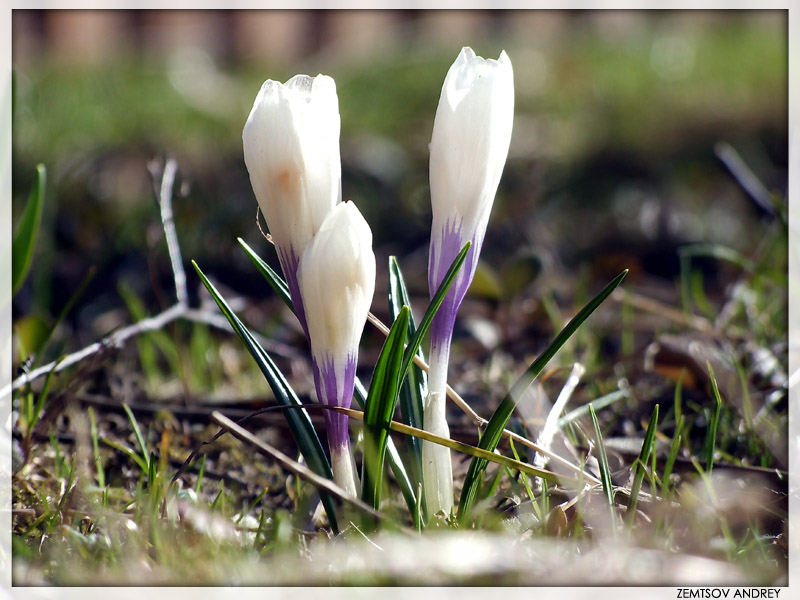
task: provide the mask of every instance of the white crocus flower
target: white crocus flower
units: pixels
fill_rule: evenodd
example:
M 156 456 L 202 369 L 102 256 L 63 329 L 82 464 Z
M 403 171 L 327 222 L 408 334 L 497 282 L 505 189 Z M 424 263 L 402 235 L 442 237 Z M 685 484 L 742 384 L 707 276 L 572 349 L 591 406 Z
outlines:
M 492 205 L 508 153 L 512 129 L 514 102 L 513 72 L 510 60 L 503 50 L 497 60 L 478 58 L 471 48 L 464 47 L 447 73 L 436 114 L 430 146 L 430 183 L 433 214 L 428 273 L 430 294 L 434 294 L 459 251 L 469 239 L 472 245 L 466 260 L 432 323 L 430 356 L 429 391 L 424 413 L 424 429 L 441 436 L 450 437 L 445 415 L 445 394 L 450 347 L 456 314 L 474 275 Z M 452 468 L 449 448 L 423 441 L 423 472 L 427 507 L 434 513 L 442 510 L 449 515 L 453 506 Z
M 243 130 L 244 157 L 254 192 L 278 252 L 281 265 L 301 324 L 306 328 L 304 307 L 298 292 L 296 271 L 300 257 L 327 215 L 341 199 L 341 168 L 339 144 L 340 120 L 335 82 L 328 76 L 296 75 L 285 83 L 268 80 L 262 85 Z
M 349 407 L 352 401 L 359 343 L 374 294 L 376 262 L 372 247 L 372 234 L 368 224 L 352 202 L 344 202 L 337 205 L 324 220 L 319 230 L 304 252 L 299 263 L 298 276 L 299 289 L 304 303 L 313 360 L 315 384 L 319 401 L 328 405 Z M 356 476 L 348 435 L 348 417 L 328 410 L 325 415 L 334 481 L 355 496 L 357 492 Z

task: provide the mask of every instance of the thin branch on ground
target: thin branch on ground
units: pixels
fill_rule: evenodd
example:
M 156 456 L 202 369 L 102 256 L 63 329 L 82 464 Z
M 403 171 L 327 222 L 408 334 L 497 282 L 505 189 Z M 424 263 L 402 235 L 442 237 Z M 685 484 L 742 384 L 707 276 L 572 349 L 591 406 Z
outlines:
M 160 189 L 157 197 L 160 209 L 162 224 L 172 268 L 177 299 L 179 304 L 188 306 L 188 295 L 186 287 L 186 277 L 184 269 L 173 216 L 172 203 L 174 181 L 177 170 L 177 163 L 174 158 L 169 157 L 164 166 Z
M 600 483 L 600 481 L 590 473 L 573 464 L 562 457 L 543 448 L 526 438 L 507 429 L 503 429 L 503 436 L 513 441 L 529 448 L 560 464 L 573 472 L 580 474 L 589 481 L 593 483 Z M 463 398 L 448 384 L 446 388 L 446 395 L 452 401 L 466 414 L 467 414 L 476 426 L 483 427 L 487 425 L 488 421 L 475 412 Z M 389 333 L 389 329 L 380 319 L 370 312 L 367 320 L 386 337 Z M 416 365 L 425 371 L 429 372 L 429 365 L 416 354 L 413 360 Z
M 240 440 L 251 444 L 262 454 L 280 463 L 284 469 L 293 473 L 309 482 L 320 490 L 327 492 L 373 517 L 383 520 L 387 517 L 359 499 L 349 494 L 342 488 L 329 479 L 319 476 L 307 467 L 297 462 L 226 417 L 218 411 L 214 411 L 211 416 L 214 422 Z
M 467 444 L 448 438 L 436 435 L 427 431 L 409 426 L 392 420 L 388 425 L 391 430 L 402 434 L 416 437 L 474 457 L 478 457 L 538 477 L 559 483 L 569 483 L 575 485 L 581 485 L 587 483 L 578 479 L 573 479 L 557 473 L 538 467 L 522 461 L 510 458 L 502 454 L 490 452 L 481 448 Z M 343 414 L 363 422 L 364 418 L 363 412 L 348 408 L 333 406 L 324 406 L 328 409 Z M 585 480 L 586 474 L 580 471 L 579 475 Z
M 162 173 L 160 185 L 154 187 L 159 206 L 173 273 L 177 303 L 157 315 L 145 318 L 133 324 L 120 329 L 82 349 L 33 370 L 22 374 L 0 390 L 0 399 L 4 398 L 12 392 L 52 372 L 58 373 L 76 364 L 105 350 L 121 348 L 130 338 L 161 329 L 168 324 L 178 319 L 184 319 L 191 322 L 204 324 L 226 332 L 233 333 L 231 326 L 223 316 L 202 309 L 189 308 L 185 271 L 183 267 L 180 248 L 174 224 L 172 205 L 173 188 L 177 169 L 177 161 L 168 158 Z M 274 342 L 256 334 L 256 339 L 270 352 L 285 357 L 294 357 L 297 353 L 286 345 Z M 149 170 L 153 176 L 157 177 L 159 169 L 151 163 Z

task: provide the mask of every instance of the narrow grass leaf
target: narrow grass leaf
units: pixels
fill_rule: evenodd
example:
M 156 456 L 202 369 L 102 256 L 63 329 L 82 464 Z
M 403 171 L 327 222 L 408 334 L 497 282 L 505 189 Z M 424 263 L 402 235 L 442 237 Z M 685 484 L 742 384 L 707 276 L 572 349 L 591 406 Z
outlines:
M 114 449 L 124 454 L 138 465 L 142 473 L 146 473 L 148 470 L 148 465 L 137 452 L 121 443 L 101 435 L 100 435 L 98 439 L 105 444 Z
M 389 424 L 392 420 L 400 381 L 400 375 L 405 341 L 408 329 L 409 308 L 404 306 L 395 320 L 382 348 L 374 369 L 364 410 L 364 461 L 362 479 L 362 499 L 376 510 L 380 507 L 383 466 Z
M 682 368 L 680 372 L 675 386 L 673 403 L 676 422 L 682 419 L 682 392 L 684 379 L 687 372 L 686 368 Z
M 679 451 L 682 439 L 682 434 L 684 423 L 684 418 L 681 414 L 676 423 L 675 430 L 670 448 L 664 470 L 662 485 L 662 493 L 666 493 L 669 488 L 670 477 Z
M 149 472 L 150 468 L 150 463 L 149 458 L 150 454 L 145 440 L 142 434 L 137 421 L 130 408 L 126 403 L 123 403 L 123 408 L 130 422 L 143 459 L 143 462 L 146 466 L 145 470 Z
M 252 511 L 255 507 L 264 497 L 269 491 L 269 487 L 265 486 L 263 489 L 251 503 L 245 504 L 236 521 L 237 525 L 241 523 L 244 517 Z
M 12 295 L 16 294 L 27 276 L 31 265 L 37 237 L 40 227 L 45 195 L 46 179 L 46 167 L 42 164 L 38 164 L 36 177 L 25 208 L 16 229 L 12 243 Z
M 424 315 L 409 342 L 404 354 L 401 375 L 401 379 L 405 376 L 424 337 L 429 330 L 435 315 L 442 303 L 454 280 L 460 269 L 465 261 L 471 245 L 471 241 L 467 241 L 454 260 L 444 277 L 436 292 L 432 298 Z
M 659 405 L 656 404 L 647 429 L 640 453 L 635 463 L 635 472 L 630 494 L 630 500 L 626 514 L 626 524 L 630 528 L 633 524 L 639 494 L 646 470 L 645 468 L 649 460 L 650 456 L 655 454 L 654 443 L 657 426 L 659 410 Z
M 550 344 L 519 378 L 494 412 L 485 429 L 479 443 L 480 448 L 493 452 L 497 446 L 507 423 L 517 403 L 527 389 L 535 380 L 549 361 L 575 332 L 615 289 L 622 282 L 628 271 L 626 270 L 615 278 L 597 295 L 567 324 Z M 485 460 L 472 458 L 464 483 L 460 500 L 458 514 L 459 522 L 465 524 L 469 517 L 469 513 L 477 498 L 481 476 L 488 464 Z
M 404 465 L 394 441 L 387 437 L 386 456 L 387 460 L 409 510 L 410 514 L 414 515 L 415 522 L 415 526 L 419 526 L 416 515 L 418 500 L 417 496 L 407 470 Z M 355 377 L 354 398 L 359 406 L 363 409 L 366 403 L 367 393 L 359 379 Z
M 413 428 L 396 421 L 391 421 L 388 426 L 391 431 L 415 437 L 438 444 L 471 456 L 484 459 L 488 462 L 493 462 L 505 467 L 523 472 L 527 474 L 542 478 L 552 483 L 569 483 L 577 486 L 582 484 L 582 480 L 559 474 L 513 459 L 501 454 L 487 451 L 479 447 L 474 446 L 448 438 L 441 437 L 424 430 Z M 352 418 L 362 420 L 366 417 L 361 412 L 340 407 L 325 407 L 328 409 L 345 414 Z
M 606 497 L 609 509 L 610 523 L 612 532 L 616 537 L 616 516 L 614 504 L 614 499 L 613 488 L 610 469 L 606 450 L 596 413 L 590 406 L 590 415 L 593 426 L 598 453 L 598 460 L 603 490 Z
M 294 309 L 288 286 L 283 278 L 276 272 L 242 239 L 238 238 L 239 243 L 259 271 L 293 313 Z M 388 438 L 386 457 L 402 492 L 409 509 L 413 513 L 416 500 L 412 484 L 393 441 Z M 354 397 L 358 404 L 363 408 L 366 401 L 367 393 L 360 381 L 356 376 L 355 383 Z
M 427 395 L 427 373 L 413 363 L 401 387 L 399 401 L 403 422 L 410 426 L 423 429 L 424 400 Z M 392 256 L 389 259 L 389 312 L 393 322 L 398 316 L 403 306 L 411 306 L 410 300 L 401 270 L 396 257 Z M 412 436 L 408 439 L 407 444 L 411 458 L 410 469 L 415 486 L 422 482 L 422 446 L 420 440 Z M 408 324 L 408 337 L 413 339 L 416 329 L 413 313 L 410 313 Z M 421 347 L 416 350 L 416 355 L 424 361 L 424 354 Z
M 239 243 L 258 270 L 264 277 L 272 288 L 281 298 L 288 307 L 294 312 L 294 309 L 289 289 L 284 279 L 265 262 L 242 238 L 237 238 Z
M 613 506 L 613 488 L 607 454 L 596 413 L 592 407 L 590 407 L 590 415 L 594 431 L 596 444 L 598 451 L 598 461 L 601 474 L 602 487 L 607 499 L 609 505 Z
M 169 364 L 170 372 L 176 374 L 182 374 L 184 370 L 180 357 L 180 352 L 173 337 L 170 336 L 166 331 L 157 329 L 148 332 L 142 337 L 151 340 L 153 344 L 160 352 Z M 134 320 L 139 321 L 143 320 L 149 316 L 142 301 L 124 280 L 118 286 L 118 291 L 123 299 Z M 153 358 L 148 358 L 149 361 L 153 361 Z M 150 368 L 153 368 L 157 371 L 151 364 Z
M 28 415 L 27 426 L 27 434 L 28 436 L 32 435 L 33 430 L 41 415 L 48 397 L 53 374 L 55 373 L 59 365 L 63 359 L 63 356 L 56 364 L 53 369 L 49 371 L 46 377 L 42 388 L 36 401 L 32 406 Z
M 713 466 L 716 440 L 722 403 L 715 375 L 710 362 L 707 362 L 707 367 L 711 383 L 715 405 L 711 417 L 705 442 L 705 456 L 706 472 L 711 473 Z
M 105 473 L 102 460 L 99 449 L 99 440 L 98 442 L 99 432 L 96 417 L 93 407 L 89 406 L 88 409 L 88 414 L 90 422 L 90 434 L 91 438 L 94 462 L 96 470 L 96 475 L 98 486 L 101 488 L 105 488 Z
M 468 241 L 454 260 L 428 306 L 426 312 L 408 344 L 403 350 L 408 331 L 408 321 L 410 317 L 410 308 L 403 306 L 393 324 L 378 361 L 380 363 L 385 351 L 389 353 L 385 360 L 389 366 L 384 368 L 379 372 L 377 364 L 371 382 L 365 412 L 365 446 L 364 473 L 365 483 L 362 489 L 362 495 L 365 501 L 373 504 L 374 508 L 379 509 L 386 441 L 388 437 L 388 425 L 391 421 L 396 405 L 400 385 L 403 381 L 411 365 L 423 338 L 430 328 L 433 319 L 464 261 L 471 245 Z M 379 403 L 371 408 L 374 387 Z M 374 432 L 367 433 L 371 427 L 378 427 L 381 432 Z M 400 362 L 395 365 L 396 351 L 400 354 Z M 403 331 L 395 331 L 401 325 Z M 391 337 L 392 344 L 388 345 Z M 376 371 L 379 375 L 376 379 Z
M 155 452 L 150 452 L 148 459 L 148 489 L 151 493 L 154 500 L 156 499 L 157 493 L 157 476 L 158 478 L 157 461 Z
M 236 315 L 221 295 L 211 283 L 196 263 L 191 261 L 201 280 L 229 322 L 256 362 L 270 386 L 278 402 L 287 406 L 297 406 L 301 404 L 295 393 L 268 354 L 256 340 L 249 330 Z M 306 410 L 301 409 L 286 411 L 286 419 L 301 452 L 310 468 L 320 476 L 332 479 L 332 470 Z M 319 493 L 334 532 L 338 532 L 334 502 L 332 496 L 323 492 Z

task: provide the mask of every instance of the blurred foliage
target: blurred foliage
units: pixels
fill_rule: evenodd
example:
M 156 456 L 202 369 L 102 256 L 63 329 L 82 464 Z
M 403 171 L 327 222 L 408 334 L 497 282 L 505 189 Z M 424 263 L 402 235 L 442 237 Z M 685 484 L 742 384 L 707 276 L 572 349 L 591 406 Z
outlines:
M 651 549 L 689 561 L 705 556 L 748 571 L 752 581 L 777 581 L 785 571 L 784 486 L 774 453 L 748 412 L 750 399 L 773 410 L 772 439 L 784 436 L 786 412 L 787 232 L 782 223 L 749 198 L 714 154 L 717 143 L 728 142 L 778 199 L 786 187 L 788 38 L 785 13 L 750 11 L 606 13 L 579 11 L 554 28 L 514 37 L 501 29 L 469 42 L 484 57 L 508 51 L 515 68 L 516 118 L 512 148 L 492 215 L 475 289 L 460 312 L 450 376 L 476 410 L 488 416 L 520 370 L 603 284 L 627 267 L 624 298 L 609 303 L 563 347 L 553 368 L 580 360 L 588 371 L 572 405 L 597 403 L 598 435 L 620 461 L 612 443 L 635 441 L 660 403 L 653 456 L 673 447 L 676 468 L 649 470 L 643 487 L 664 489 L 671 505 L 643 504 L 647 523 L 635 523 L 628 565 Z M 174 290 L 148 164 L 170 153 L 180 166 L 173 209 L 184 260 L 197 259 L 226 298 L 247 297 L 235 310 L 252 329 L 289 348 L 303 346 L 298 328 L 236 242 L 239 235 L 275 266 L 274 255 L 254 224 L 256 206 L 242 158 L 241 129 L 263 79 L 285 80 L 297 72 L 332 74 L 337 83 L 341 110 L 344 197 L 356 201 L 374 230 L 379 266 L 396 253 L 412 297 L 427 296 L 425 272 L 429 224 L 427 148 L 443 76 L 460 48 L 418 43 L 412 28 L 394 51 L 346 58 L 332 44 L 288 67 L 214 58 L 199 48 L 160 57 L 145 52 L 93 66 L 73 64 L 46 55 L 14 57 L 13 150 L 14 221 L 19 223 L 38 163 L 47 164 L 49 176 L 41 228 L 29 278 L 14 299 L 14 323 L 20 361 L 43 349 L 36 366 L 97 340 L 112 330 L 172 305 Z M 184 476 L 186 488 L 170 500 L 165 483 L 189 450 L 210 437 L 207 416 L 175 416 L 198 400 L 245 399 L 266 395 L 262 375 L 234 338 L 196 323 L 178 322 L 139 338 L 107 364 L 54 377 L 50 395 L 23 388 L 16 400 L 23 435 L 23 469 L 15 480 L 14 547 L 16 583 L 80 582 L 87 571 L 98 572 L 98 582 L 164 581 L 295 583 L 312 536 L 319 550 L 346 557 L 340 543 L 363 539 L 359 530 L 330 541 L 317 534 L 313 489 L 229 440 L 208 452 L 208 463 Z M 591 541 L 583 520 L 608 507 L 592 492 L 575 504 L 545 492 L 532 502 L 551 512 L 534 529 L 535 545 L 503 546 L 497 556 L 554 555 L 555 538 L 571 536 L 565 556 Z M 517 501 L 512 510 L 487 509 L 483 529 L 528 534 L 530 485 L 498 469 L 487 498 Z M 77 459 L 71 434 L 86 417 L 63 404 L 82 393 L 78 402 L 103 407 L 89 434 L 96 474 Z M 146 427 L 140 460 L 152 463 L 143 446 L 158 447 L 158 469 L 138 470 L 131 459 L 139 440 L 112 404 L 139 399 L 137 416 Z M 340 565 L 340 582 L 460 582 L 465 570 L 430 581 L 415 562 L 412 571 L 353 574 Z M 312 386 L 304 349 L 276 358 L 299 395 L 307 399 Z M 705 360 L 723 356 L 714 369 L 725 402 L 718 414 L 710 412 Z M 689 461 L 701 456 L 710 422 L 717 422 L 713 478 Z M 566 425 L 570 442 L 585 446 L 593 424 L 584 416 Z M 372 366 L 383 338 L 367 329 L 363 363 Z M 260 432 L 283 447 L 291 443 L 277 418 Z M 541 583 L 524 560 L 520 570 L 499 581 Z M 474 426 L 455 410 L 452 430 L 464 438 L 475 434 Z M 670 357 L 645 369 L 643 355 L 656 345 Z M 384 315 L 386 282 L 379 271 L 376 313 Z M 542 385 L 554 397 L 563 379 L 556 369 Z M 42 409 L 51 431 L 32 432 Z M 197 306 L 198 282 L 191 273 L 188 292 Z M 597 582 L 593 561 L 580 581 Z M 731 571 L 721 569 L 710 579 L 730 582 Z M 332 569 L 321 568 L 318 583 L 330 583 Z M 644 571 L 645 583 L 671 577 Z M 508 425 L 525 431 L 517 414 Z M 155 509 L 166 498 L 167 518 Z M 156 407 L 150 401 L 181 400 Z
M 713 157 L 712 145 L 723 138 L 739 148 L 772 188 L 781 186 L 787 157 L 786 133 L 787 47 L 779 15 L 719 13 L 714 16 L 661 12 L 642 17 L 637 25 L 616 31 L 593 26 L 588 15 L 579 13 L 554 36 L 521 41 L 486 38 L 475 44 L 477 52 L 494 57 L 504 46 L 514 61 L 517 95 L 514 141 L 493 219 L 525 229 L 507 241 L 519 246 L 526 237 L 544 245 L 553 241 L 538 231 L 534 218 L 563 238 L 565 246 L 579 252 L 599 241 L 592 235 L 576 240 L 570 224 L 590 214 L 602 230 L 609 219 L 634 221 L 654 195 L 659 205 L 692 222 L 679 224 L 693 241 L 737 242 L 747 249 L 741 215 L 749 219 L 754 211 Z M 253 218 L 255 204 L 242 160 L 240 133 L 255 94 L 265 77 L 284 80 L 294 73 L 265 64 L 219 63 L 197 48 L 158 60 L 134 56 L 103 66 L 88 66 L 19 57 L 14 66 L 14 209 L 18 216 L 36 163 L 52 164 L 53 186 L 31 296 L 22 295 L 19 305 L 57 313 L 60 296 L 51 290 L 70 284 L 92 264 L 116 271 L 117 279 L 142 270 L 141 250 L 152 246 L 152 186 L 145 166 L 151 158 L 170 152 L 180 163 L 186 197 L 176 203 L 178 227 L 187 256 L 202 259 L 213 248 L 211 259 L 243 268 L 248 265 L 233 244 L 236 234 L 257 242 Z M 376 243 L 403 244 L 401 255 L 426 243 L 428 223 L 427 148 L 442 78 L 458 48 L 427 47 L 410 41 L 393 52 L 349 61 L 324 53 L 306 58 L 297 70 L 329 72 L 337 81 L 341 109 L 345 196 L 358 202 L 376 232 Z M 709 240 L 709 223 L 697 217 L 720 204 L 734 209 L 730 232 Z M 497 257 L 507 254 L 499 243 Z

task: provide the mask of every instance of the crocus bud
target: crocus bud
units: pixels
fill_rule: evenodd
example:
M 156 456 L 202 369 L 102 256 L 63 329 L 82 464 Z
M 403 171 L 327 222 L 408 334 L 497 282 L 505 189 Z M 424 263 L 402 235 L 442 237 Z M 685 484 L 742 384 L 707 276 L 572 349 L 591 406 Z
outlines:
M 340 121 L 335 81 L 327 76 L 296 75 L 284 84 L 269 79 L 262 85 L 243 130 L 244 157 L 254 192 L 277 249 L 282 269 L 289 288 L 298 318 L 305 329 L 305 310 L 298 291 L 296 272 L 300 256 L 328 214 L 341 199 L 341 169 L 339 143 Z
M 433 213 L 428 272 L 430 295 L 434 294 L 459 251 L 469 239 L 472 243 L 467 258 L 444 300 L 431 326 L 429 392 L 424 415 L 424 427 L 430 432 L 447 437 L 449 432 L 445 418 L 445 392 L 451 339 L 457 311 L 474 276 L 491 208 L 508 153 L 512 129 L 514 102 L 513 72 L 510 60 L 504 50 L 496 60 L 477 57 L 471 48 L 464 47 L 447 73 L 436 114 L 430 146 L 430 182 Z M 427 506 L 434 512 L 442 510 L 449 514 L 453 504 L 452 473 L 449 449 L 429 442 L 423 442 L 423 472 L 425 480 Z
M 313 361 L 314 378 L 319 401 L 328 405 L 350 407 L 352 401 L 359 343 L 375 290 L 376 261 L 372 248 L 372 234 L 368 224 L 352 202 L 344 202 L 337 205 L 324 220 L 319 230 L 302 255 L 298 271 L 299 288 L 306 310 L 306 316 Z M 350 451 L 347 416 L 327 411 L 325 415 L 334 480 L 356 496 L 355 472 Z

